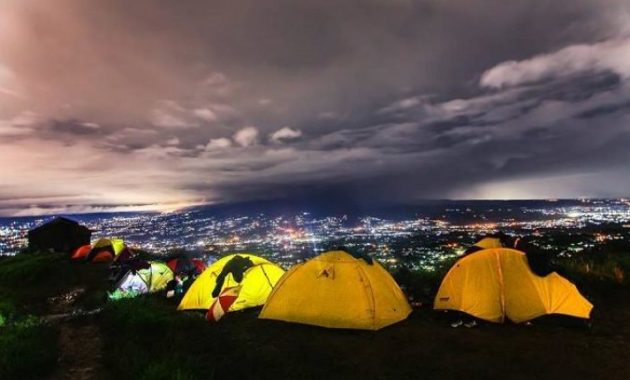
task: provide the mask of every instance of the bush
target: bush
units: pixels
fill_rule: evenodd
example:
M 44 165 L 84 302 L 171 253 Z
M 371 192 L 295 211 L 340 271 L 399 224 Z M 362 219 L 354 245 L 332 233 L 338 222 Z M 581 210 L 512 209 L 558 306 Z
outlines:
M 64 259 L 65 255 L 60 254 L 42 253 L 33 253 L 29 254 L 21 254 L 0 260 L 0 284 L 7 286 L 15 286 L 16 283 L 22 286 L 31 284 L 42 277 L 48 277 L 55 274 L 49 270 L 51 265 Z
M 111 285 L 106 281 L 108 274 L 108 266 L 104 265 L 72 262 L 66 254 L 40 253 L 24 253 L 13 257 L 5 258 L 0 258 L 0 300 L 4 299 L 4 294 L 10 295 L 16 305 L 20 305 L 20 311 L 24 313 L 39 314 L 49 313 L 50 304 L 48 300 L 52 297 L 57 297 L 77 288 L 84 290 L 78 297 L 74 305 L 85 308 L 94 308 L 100 306 L 105 298 L 106 291 Z
M 17 310 L 13 302 L 5 295 L 1 292 L 0 293 L 0 316 L 2 316 L 6 319 L 10 318 L 13 315 L 17 313 Z
M 50 374 L 56 367 L 58 355 L 57 335 L 52 327 L 41 325 L 35 317 L 24 317 L 18 320 L 13 321 L 0 328 L 0 379 L 20 379 L 44 376 Z
M 13 302 L 0 290 L 0 328 L 6 326 L 16 314 L 17 310 Z
M 442 280 L 457 259 L 456 257 L 442 262 L 436 269 L 431 271 L 427 270 L 417 270 L 413 271 L 406 268 L 400 269 L 392 275 L 409 298 L 415 301 L 419 301 L 425 304 L 432 304 L 434 297 L 438 290 Z
M 183 380 L 196 379 L 194 373 L 188 369 L 182 367 L 181 369 L 182 363 L 177 363 L 170 360 L 163 362 L 149 364 L 146 368 L 142 370 L 138 378 L 141 380 Z
M 620 252 L 588 252 L 578 257 L 561 259 L 556 261 L 561 273 L 573 280 L 581 284 L 588 286 L 622 286 L 630 284 L 630 253 Z

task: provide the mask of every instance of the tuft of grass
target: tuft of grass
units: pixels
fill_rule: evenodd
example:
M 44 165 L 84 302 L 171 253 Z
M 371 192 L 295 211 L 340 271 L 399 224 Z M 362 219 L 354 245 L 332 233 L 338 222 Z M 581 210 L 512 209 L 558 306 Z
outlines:
M 41 325 L 38 318 L 23 313 L 22 308 L 17 306 L 18 301 L 11 290 L 0 287 L 0 379 L 17 379 L 41 377 L 49 374 L 56 368 L 59 352 L 57 342 L 57 334 L 55 330 L 48 326 Z M 0 266 L 0 277 L 2 282 L 6 283 L 18 276 L 22 276 L 24 272 L 34 268 L 39 268 L 41 265 L 33 265 L 31 260 L 18 259 L 9 261 L 11 265 L 5 266 L 5 260 Z M 36 258 L 36 261 L 47 262 L 47 259 Z
M 40 377 L 50 374 L 56 368 L 59 351 L 56 331 L 51 327 L 42 325 L 35 316 L 17 314 L 17 308 L 8 299 L 3 297 L 0 307 L 0 379 L 19 379 Z
M 34 253 L 30 254 L 22 254 L 11 257 L 5 258 L 0 261 L 0 285 L 8 286 L 18 284 L 25 286 L 30 285 L 40 280 L 44 277 L 48 277 L 55 274 L 47 270 L 55 264 L 63 260 L 65 256 L 61 254 L 41 253 Z
M 11 321 L 17 315 L 18 311 L 12 298 L 6 293 L 0 289 L 0 328 L 7 326 Z
M 51 297 L 58 296 L 73 289 L 80 288 L 86 290 L 78 299 L 76 305 L 86 308 L 92 308 L 100 306 L 105 299 L 106 291 L 111 286 L 106 280 L 108 276 L 108 267 L 104 265 L 71 262 L 66 254 L 48 253 L 35 253 L 20 254 L 14 257 L 0 258 L 0 295 L 9 294 L 16 304 L 21 306 L 22 312 L 38 314 L 43 314 L 48 312 L 49 305 L 46 301 Z
M 9 318 L 13 315 L 17 313 L 17 309 L 14 303 L 7 293 L 6 295 L 5 293 L 0 291 L 0 316 L 4 316 L 5 319 Z
M 206 324 L 198 315 L 174 312 L 174 305 L 155 297 L 140 297 L 131 299 L 124 299 L 108 304 L 101 316 L 102 328 L 104 332 L 104 358 L 107 370 L 114 376 L 144 379 L 194 379 L 203 377 L 198 365 L 193 359 L 195 350 L 201 347 L 189 338 L 196 335 L 195 330 Z
M 155 331 L 160 330 L 177 322 L 177 314 L 162 308 L 157 307 L 157 303 L 155 298 L 147 297 L 138 297 L 123 299 L 109 303 L 103 313 L 105 320 L 105 327 L 117 329 L 128 332 L 138 332 L 142 334 Z
M 146 368 L 143 369 L 139 375 L 138 379 L 143 380 L 192 380 L 198 378 L 194 373 L 194 372 L 187 368 L 182 368 L 181 363 L 170 360 L 162 362 L 149 364 Z
M 604 250 L 593 250 L 572 258 L 558 258 L 556 261 L 557 266 L 560 273 L 576 283 L 580 289 L 584 288 L 588 291 L 605 292 L 616 289 L 626 287 L 630 284 L 630 251 L 621 251 L 613 249 L 608 249 Z

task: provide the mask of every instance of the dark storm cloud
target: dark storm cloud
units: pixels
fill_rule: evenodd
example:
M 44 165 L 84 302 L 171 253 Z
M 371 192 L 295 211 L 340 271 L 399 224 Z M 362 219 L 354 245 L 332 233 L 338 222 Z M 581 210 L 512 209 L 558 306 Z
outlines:
M 78 120 L 66 120 L 62 121 L 56 120 L 50 121 L 48 132 L 54 135 L 65 134 L 76 136 L 91 136 L 100 134 L 101 126 L 95 123 L 86 122 L 82 122 Z
M 0 196 L 24 206 L 44 204 L 43 198 L 64 207 L 227 201 L 340 193 L 375 202 L 411 202 L 420 198 L 609 195 L 616 192 L 592 184 L 592 179 L 610 178 L 621 191 L 630 181 L 623 164 L 627 160 L 628 108 L 630 101 L 630 9 L 626 0 L 516 1 L 350 0 L 327 2 L 310 0 L 240 1 L 106 1 L 61 0 L 53 4 L 32 0 L 9 0 L 0 5 L 0 101 L 0 159 L 20 163 L 6 170 Z M 45 178 L 54 178 L 47 190 L 35 185 Z
M 624 112 L 630 112 L 630 102 L 622 102 L 624 103 L 611 104 L 595 107 L 591 109 L 581 112 L 577 116 L 578 118 L 589 119 L 597 118 L 601 116 L 613 113 Z

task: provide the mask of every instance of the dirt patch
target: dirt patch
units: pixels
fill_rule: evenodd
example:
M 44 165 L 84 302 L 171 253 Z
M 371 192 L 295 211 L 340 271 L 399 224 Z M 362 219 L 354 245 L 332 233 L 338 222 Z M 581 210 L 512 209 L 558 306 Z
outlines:
M 59 344 L 61 353 L 57 370 L 51 379 L 76 379 L 80 380 L 97 379 L 100 371 L 100 364 L 102 360 L 102 345 L 100 331 L 96 325 L 92 324 L 81 325 L 65 324 L 61 324 L 59 332 Z
M 74 288 L 66 293 L 56 296 L 50 297 L 46 300 L 49 306 L 49 310 L 51 314 L 59 314 L 68 313 L 73 311 L 73 305 L 79 296 L 85 293 L 85 288 Z
M 50 379 L 72 379 L 85 380 L 98 378 L 102 356 L 102 345 L 100 328 L 91 320 L 91 315 L 84 315 L 82 310 L 74 307 L 75 301 L 85 293 L 85 288 L 75 288 L 61 295 L 48 298 L 49 311 L 54 314 L 49 315 L 48 321 L 59 321 L 59 345 L 60 355 L 57 369 Z

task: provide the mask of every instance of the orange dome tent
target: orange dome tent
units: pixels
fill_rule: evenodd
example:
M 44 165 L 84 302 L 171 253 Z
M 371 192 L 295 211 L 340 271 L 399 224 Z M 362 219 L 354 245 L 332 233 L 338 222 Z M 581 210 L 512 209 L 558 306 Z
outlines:
M 90 252 L 92 248 L 90 244 L 88 244 L 80 247 L 76 249 L 73 253 L 71 257 L 72 260 L 83 260 L 87 257 Z

